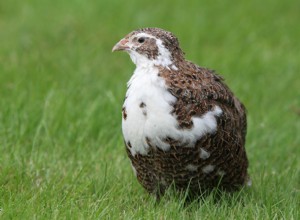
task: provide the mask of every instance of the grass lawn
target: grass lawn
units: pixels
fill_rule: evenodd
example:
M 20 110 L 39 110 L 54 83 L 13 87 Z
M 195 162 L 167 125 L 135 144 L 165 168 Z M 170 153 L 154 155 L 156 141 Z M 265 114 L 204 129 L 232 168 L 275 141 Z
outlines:
M 0 219 L 300 219 L 300 40 L 300 2 L 296 0 L 210 1 L 180 1 L 176 0 L 158 1 L 76 0 L 30 0 L 26 1 L 2 0 L 0 4 Z M 123 144 L 121 132 L 121 108 L 126 89 L 126 83 L 135 68 L 127 54 L 111 54 L 111 47 L 127 33 L 138 27 L 157 26 L 171 31 L 177 35 L 188 59 L 221 73 L 237 96 L 244 102 L 248 110 L 248 123 L 247 150 L 250 163 L 249 171 L 254 186 L 229 196 L 223 193 L 217 203 L 213 193 L 202 201 L 183 206 L 183 200 L 170 193 L 158 204 L 140 186 L 133 174 Z

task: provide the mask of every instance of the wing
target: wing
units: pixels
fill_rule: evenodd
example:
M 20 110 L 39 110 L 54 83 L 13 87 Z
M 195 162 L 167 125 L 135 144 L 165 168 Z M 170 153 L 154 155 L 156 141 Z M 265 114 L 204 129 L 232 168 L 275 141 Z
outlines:
M 187 61 L 179 67 L 177 71 L 172 71 L 168 69 L 160 69 L 160 74 L 165 80 L 170 93 L 177 98 L 177 102 L 173 106 L 174 108 L 172 114 L 176 115 L 180 128 L 190 128 L 193 126 L 191 118 L 194 116 L 200 117 L 207 112 L 213 110 L 215 106 L 219 106 L 222 109 L 223 113 L 219 120 L 219 123 L 233 123 L 235 128 L 240 128 L 243 138 L 246 134 L 247 127 L 246 116 L 246 111 L 244 106 L 234 95 L 224 82 L 222 77 L 216 74 L 212 71 L 208 69 L 200 67 L 190 62 Z
M 201 117 L 207 112 L 212 110 L 218 105 L 222 110 L 222 114 L 217 117 L 217 131 L 213 134 L 208 134 L 198 139 L 194 151 L 199 152 L 203 149 L 211 153 L 211 157 L 206 160 L 200 162 L 201 166 L 205 166 L 205 164 L 213 164 L 220 169 L 219 173 L 227 173 L 222 180 L 224 185 L 228 185 L 229 188 L 246 183 L 248 162 L 245 149 L 245 138 L 247 129 L 246 110 L 244 106 L 234 95 L 231 90 L 227 87 L 222 78 L 209 69 L 199 67 L 190 62 L 185 62 L 183 65 L 179 66 L 177 71 L 166 69 L 160 70 L 160 74 L 165 79 L 169 92 L 178 99 L 173 105 L 173 110 L 172 114 L 177 118 L 180 129 L 187 129 L 192 128 L 193 124 L 192 117 Z M 210 177 L 216 181 L 218 173 L 215 173 Z M 194 164 L 196 164 L 197 156 L 193 156 Z

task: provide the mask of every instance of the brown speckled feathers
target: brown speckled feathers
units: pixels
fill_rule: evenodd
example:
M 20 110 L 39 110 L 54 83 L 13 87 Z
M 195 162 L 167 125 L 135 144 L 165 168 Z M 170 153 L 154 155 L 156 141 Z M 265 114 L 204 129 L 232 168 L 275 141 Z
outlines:
M 177 99 L 172 112 L 178 120 L 180 128 L 189 128 L 193 125 L 191 119 L 192 115 L 201 117 L 204 113 L 212 109 L 216 103 L 222 108 L 223 113 L 218 119 L 218 127 L 216 133 L 207 135 L 197 141 L 195 148 L 184 148 L 176 141 L 166 138 L 165 141 L 171 144 L 171 150 L 166 152 L 152 146 L 149 155 L 145 156 L 137 155 L 133 157 L 127 149 L 128 155 L 137 171 L 137 177 L 141 184 L 150 192 L 155 192 L 159 189 L 161 194 L 174 180 L 175 186 L 180 189 L 186 189 L 188 182 L 191 191 L 197 193 L 208 188 L 212 188 L 218 186 L 226 190 L 233 190 L 237 189 L 247 181 L 247 172 L 248 162 L 244 148 L 246 131 L 246 114 L 244 106 L 236 99 L 226 85 L 222 82 L 222 78 L 216 75 L 211 71 L 207 69 L 198 67 L 190 62 L 186 62 L 181 65 L 176 73 L 164 68 L 160 68 L 160 76 L 165 79 L 169 90 Z M 217 169 L 207 174 L 200 171 L 209 164 L 213 164 Z M 211 157 L 203 160 L 199 158 L 201 148 L 210 153 Z M 190 164 L 194 164 L 198 165 L 196 170 L 192 172 L 187 172 L 186 168 Z M 148 141 L 150 147 L 152 142 Z
M 156 74 L 157 80 L 163 80 L 167 93 L 174 98 L 175 102 L 169 102 L 171 111 L 167 113 L 177 120 L 176 131 L 183 132 L 189 132 L 195 127 L 195 117 L 205 121 L 207 113 L 213 112 L 217 105 L 223 113 L 213 116 L 217 126 L 213 132 L 207 132 L 200 136 L 193 142 L 189 143 L 178 138 L 166 135 L 162 138 L 162 142 L 170 147 L 166 148 L 157 145 L 156 138 L 144 131 L 142 138 L 146 145 L 147 153 L 136 153 L 132 139 L 126 137 L 128 128 L 123 127 L 123 131 L 127 152 L 139 181 L 148 192 L 160 195 L 173 183 L 178 190 L 187 190 L 196 196 L 201 191 L 217 187 L 230 191 L 238 189 L 249 181 L 247 172 L 248 162 L 245 150 L 245 139 L 247 128 L 246 111 L 244 106 L 224 83 L 222 78 L 209 69 L 200 67 L 184 59 L 184 54 L 180 48 L 177 38 L 169 32 L 155 28 L 144 28 L 131 33 L 125 38 L 134 41 L 139 41 L 140 33 L 150 34 L 150 39 L 145 41 L 141 46 L 137 43 L 129 49 L 146 56 L 149 61 L 158 61 L 148 70 Z M 133 101 L 125 103 L 123 109 L 123 124 L 128 121 L 130 107 L 140 110 L 141 117 L 145 117 L 145 123 L 152 118 L 146 114 L 156 115 L 156 112 L 149 112 L 152 104 L 146 96 L 152 92 L 142 91 L 146 95 L 138 96 L 141 101 L 137 102 L 138 106 L 132 107 Z M 164 51 L 165 47 L 170 53 L 170 64 L 165 65 L 158 62 Z M 157 39 L 161 40 L 163 47 L 157 43 Z M 132 122 L 133 127 L 139 125 Z M 144 126 L 138 129 L 145 129 Z

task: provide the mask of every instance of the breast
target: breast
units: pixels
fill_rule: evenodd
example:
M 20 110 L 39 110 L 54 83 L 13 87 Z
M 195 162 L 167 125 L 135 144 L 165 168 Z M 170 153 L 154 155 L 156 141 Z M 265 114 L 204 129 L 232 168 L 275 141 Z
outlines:
M 174 103 L 176 103 L 176 98 L 167 89 L 164 78 L 158 76 L 159 71 L 154 66 L 153 68 L 141 69 L 137 69 L 128 83 L 128 88 L 123 108 L 122 130 L 125 142 L 133 156 L 137 154 L 147 155 L 150 147 L 157 147 L 164 151 L 168 151 L 170 146 L 167 140 L 170 139 L 175 140 L 184 147 L 193 147 L 196 141 L 205 134 L 214 132 L 217 127 L 216 117 L 222 113 L 222 110 L 217 106 L 212 110 L 200 117 L 196 117 L 192 118 L 193 123 L 193 127 L 189 129 L 179 129 L 178 122 L 176 116 L 172 112 Z
M 125 101 L 123 106 L 122 129 L 125 142 L 131 146 L 130 150 L 133 155 L 137 153 L 145 155 L 148 151 L 147 139 L 153 139 L 154 142 L 161 147 L 167 147 L 167 144 L 162 141 L 164 136 L 165 138 L 167 129 L 174 126 L 174 118 L 170 113 L 172 110 L 172 105 L 177 99 L 168 92 L 163 78 L 158 77 L 158 69 L 154 68 L 149 69 L 137 69 L 128 83 L 128 88 Z

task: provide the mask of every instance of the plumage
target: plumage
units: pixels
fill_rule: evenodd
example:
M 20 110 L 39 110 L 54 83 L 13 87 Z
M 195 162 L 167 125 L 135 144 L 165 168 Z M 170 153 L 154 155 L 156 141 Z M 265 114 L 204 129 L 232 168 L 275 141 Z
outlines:
M 149 192 L 158 195 L 163 194 L 168 187 L 173 184 L 179 191 L 188 189 L 191 194 L 198 194 L 202 191 L 218 187 L 225 190 L 236 190 L 248 183 L 249 179 L 247 174 L 248 162 L 245 149 L 245 138 L 247 130 L 246 111 L 244 105 L 239 101 L 225 84 L 222 78 L 211 70 L 204 68 L 184 59 L 184 52 L 180 49 L 178 39 L 170 32 L 157 28 L 144 28 L 132 32 L 114 46 L 113 51 L 122 50 L 128 52 L 132 60 L 136 65 L 136 69 L 128 84 L 128 89 L 122 111 L 122 130 L 127 153 L 130 159 L 134 172 L 142 186 Z

